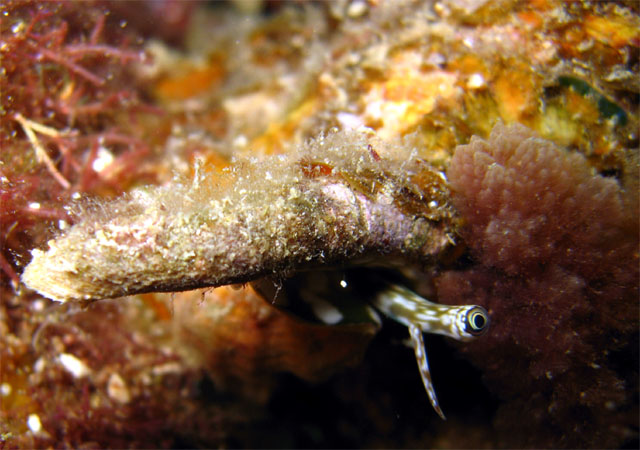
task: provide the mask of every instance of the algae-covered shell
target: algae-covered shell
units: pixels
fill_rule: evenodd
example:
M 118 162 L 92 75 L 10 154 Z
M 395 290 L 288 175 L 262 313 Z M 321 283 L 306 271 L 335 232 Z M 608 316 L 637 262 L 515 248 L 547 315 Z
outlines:
M 54 300 L 92 300 L 155 291 L 175 291 L 245 282 L 265 276 L 285 276 L 299 270 L 338 264 L 431 264 L 450 243 L 456 226 L 456 218 L 444 176 L 403 147 L 382 143 L 369 134 L 349 132 L 322 136 L 290 156 L 280 156 L 238 164 L 221 183 L 227 188 L 215 187 L 215 180 L 197 178 L 194 182 L 139 191 L 87 213 L 66 233 L 50 241 L 46 251 L 34 250 L 32 260 L 23 273 L 22 280 L 29 287 Z

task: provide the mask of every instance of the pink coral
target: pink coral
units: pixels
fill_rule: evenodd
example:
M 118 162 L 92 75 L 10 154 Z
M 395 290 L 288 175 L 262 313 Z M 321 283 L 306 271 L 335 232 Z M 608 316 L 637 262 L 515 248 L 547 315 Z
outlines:
M 637 338 L 638 258 L 637 215 L 628 207 L 631 195 L 614 180 L 594 174 L 583 155 L 565 152 L 521 125 L 497 125 L 487 141 L 477 138 L 457 148 L 448 171 L 456 205 L 467 223 L 462 233 L 475 264 L 466 270 L 445 272 L 439 279 L 438 295 L 442 303 L 476 303 L 486 306 L 492 317 L 492 330 L 483 341 L 465 348 L 474 362 L 481 368 L 490 387 L 508 401 L 497 414 L 496 427 L 511 430 L 504 445 L 565 446 L 617 446 L 629 437 L 629 425 L 637 415 L 633 393 L 637 391 L 637 351 L 634 356 L 634 332 Z M 527 420 L 520 420 L 526 408 Z

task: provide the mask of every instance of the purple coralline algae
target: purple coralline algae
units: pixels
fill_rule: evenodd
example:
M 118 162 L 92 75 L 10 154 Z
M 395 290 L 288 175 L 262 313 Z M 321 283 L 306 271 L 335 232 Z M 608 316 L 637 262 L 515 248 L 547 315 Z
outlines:
M 494 419 L 496 428 L 506 430 L 503 445 L 616 447 L 633 438 L 634 416 L 637 420 L 638 364 L 638 230 L 637 193 L 613 179 L 595 174 L 582 155 L 563 150 L 520 125 L 496 125 L 487 141 L 474 137 L 469 144 L 457 147 L 448 171 L 455 204 L 466 222 L 462 234 L 469 249 L 471 264 L 463 269 L 444 272 L 438 279 L 438 296 L 441 303 L 472 302 L 486 307 L 495 326 L 482 342 L 462 349 L 483 372 L 490 388 L 505 400 Z

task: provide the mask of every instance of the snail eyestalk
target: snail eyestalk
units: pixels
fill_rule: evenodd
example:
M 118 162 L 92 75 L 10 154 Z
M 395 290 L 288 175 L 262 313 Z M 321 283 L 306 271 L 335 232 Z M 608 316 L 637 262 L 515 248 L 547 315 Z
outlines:
M 428 301 L 405 287 L 399 285 L 391 284 L 388 288 L 377 294 L 373 300 L 374 306 L 389 317 L 407 326 L 409 330 L 411 341 L 416 357 L 421 377 L 432 406 L 441 418 L 446 419 L 439 405 L 432 381 L 422 334 L 424 332 L 444 335 L 462 341 L 467 341 L 486 333 L 490 322 L 487 311 L 482 307 L 474 305 L 451 306 L 438 304 Z
M 441 334 L 462 341 L 467 341 L 483 334 L 487 331 L 489 324 L 489 318 L 485 309 L 476 305 L 451 306 L 434 303 L 421 297 L 409 289 L 399 285 L 392 284 L 376 296 L 374 300 L 375 307 L 388 316 L 407 326 L 415 325 L 426 333 Z

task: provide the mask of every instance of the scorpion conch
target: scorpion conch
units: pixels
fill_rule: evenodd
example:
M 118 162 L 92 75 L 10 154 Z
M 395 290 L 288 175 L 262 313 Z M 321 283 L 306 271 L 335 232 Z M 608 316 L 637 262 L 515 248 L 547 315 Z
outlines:
M 233 178 L 228 189 L 216 189 L 210 181 L 198 176 L 194 182 L 137 191 L 104 206 L 101 212 L 88 212 L 64 234 L 48 242 L 48 250 L 32 250 L 32 260 L 22 275 L 23 284 L 49 298 L 58 301 L 104 299 L 147 292 L 176 291 L 252 281 L 265 276 L 284 278 L 298 271 L 342 265 L 362 266 L 415 264 L 428 267 L 453 240 L 457 222 L 444 175 L 403 147 L 395 147 L 380 141 L 370 134 L 355 132 L 332 132 L 308 143 L 305 147 L 290 155 L 240 163 L 226 175 Z M 458 339 L 468 339 L 484 331 L 488 323 L 487 313 L 478 306 L 448 307 L 432 303 L 399 286 L 392 285 L 370 301 L 375 308 L 408 326 L 423 380 L 434 408 L 443 417 L 432 386 L 422 335 L 422 331 L 445 334 Z

